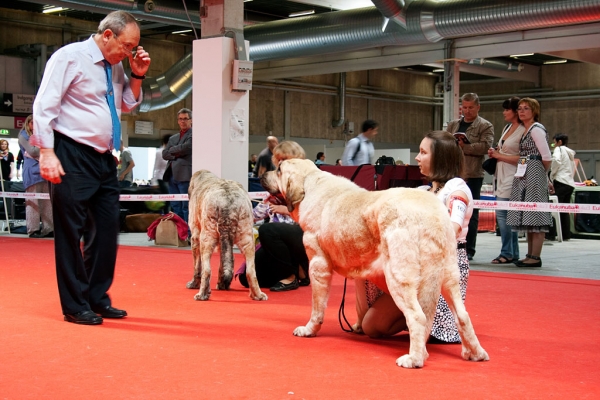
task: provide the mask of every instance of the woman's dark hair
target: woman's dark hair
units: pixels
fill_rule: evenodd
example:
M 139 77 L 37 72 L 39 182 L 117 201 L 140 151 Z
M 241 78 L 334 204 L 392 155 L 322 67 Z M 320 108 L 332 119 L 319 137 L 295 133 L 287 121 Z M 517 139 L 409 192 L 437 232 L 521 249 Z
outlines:
M 556 142 L 561 141 L 562 143 L 562 145 L 567 146 L 568 142 L 568 135 L 564 133 L 556 133 L 553 138 Z
M 162 139 L 162 143 L 163 145 L 167 145 L 169 140 L 171 136 L 172 135 L 167 134 L 165 135 L 163 135 Z
M 464 169 L 464 157 L 463 152 L 457 142 L 457 140 L 451 133 L 444 131 L 429 131 L 425 137 L 431 139 L 431 157 L 430 176 L 426 176 L 428 180 L 444 183 L 456 177 L 462 177 Z
M 507 110 L 511 110 L 516 113 L 520 99 L 519 97 L 511 97 L 509 98 L 503 102 L 502 107 Z
M 320 158 L 324 156 L 324 152 L 318 152 L 316 156 L 316 160 L 315 161 L 320 159 Z

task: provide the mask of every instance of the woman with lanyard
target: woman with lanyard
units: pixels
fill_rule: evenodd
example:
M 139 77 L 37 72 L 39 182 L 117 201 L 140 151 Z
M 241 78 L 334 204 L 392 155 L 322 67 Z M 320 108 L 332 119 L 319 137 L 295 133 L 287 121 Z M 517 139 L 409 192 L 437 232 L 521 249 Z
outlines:
M 453 135 L 444 131 L 434 131 L 428 133 L 421 142 L 419 153 L 416 158 L 421 172 L 433 184 L 426 189 L 437 196 L 448 208 L 457 240 L 458 266 L 460 273 L 460 290 L 463 301 L 465 300 L 469 270 L 469 264 L 466 251 L 466 239 L 469 221 L 473 211 L 473 201 L 471 193 L 466 183 L 461 177 L 464 167 L 464 155 Z M 364 316 L 362 323 L 362 331 L 372 338 L 390 336 L 407 329 L 405 318 L 394 302 L 390 295 L 382 291 L 369 281 L 355 279 L 357 313 Z M 429 341 L 444 343 L 459 343 L 460 339 L 453 316 L 444 299 L 440 295 Z
M 549 199 L 548 179 L 547 172 L 551 165 L 552 158 L 548 144 L 548 138 L 545 128 L 539 123 L 540 107 L 538 102 L 531 98 L 525 98 L 520 100 L 517 111 L 520 119 L 527 130 L 520 141 L 519 156 L 517 171 L 514 176 L 510 202 L 521 202 L 547 203 Z M 542 247 L 545 238 L 545 234 L 553 223 L 550 212 L 509 210 L 507 214 L 507 222 L 514 231 L 526 231 L 528 250 L 526 258 L 515 262 L 517 267 L 542 267 L 541 255 Z

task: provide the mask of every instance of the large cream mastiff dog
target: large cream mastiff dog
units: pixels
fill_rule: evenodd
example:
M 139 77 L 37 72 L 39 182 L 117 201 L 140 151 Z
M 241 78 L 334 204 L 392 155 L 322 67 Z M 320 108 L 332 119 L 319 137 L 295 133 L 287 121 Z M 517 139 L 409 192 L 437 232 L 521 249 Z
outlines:
M 192 176 L 188 192 L 189 196 L 189 223 L 192 235 L 191 239 L 194 267 L 194 275 L 192 280 L 187 283 L 187 288 L 194 289 L 199 288 L 199 292 L 194 296 L 195 300 L 208 300 L 211 294 L 210 285 L 211 270 L 210 259 L 215 248 L 219 245 L 221 262 L 219 270 L 217 289 L 222 290 L 228 290 L 233 277 L 234 258 L 232 245 L 236 244 L 243 254 L 246 260 L 246 274 L 250 289 L 250 297 L 255 300 L 267 300 L 267 295 L 261 291 L 257 281 L 254 262 L 255 254 L 255 246 L 253 234 L 253 217 L 251 201 L 248 194 L 238 182 L 222 179 L 206 170 L 200 170 Z
M 310 261 L 309 269 L 313 294 L 312 314 L 308 324 L 294 329 L 294 336 L 314 337 L 321 328 L 329 294 L 333 270 L 349 278 L 368 279 L 390 294 L 405 316 L 410 335 L 410 352 L 395 360 L 399 366 L 410 368 L 422 367 L 428 356 L 425 345 L 430 332 L 440 290 L 454 315 L 462 341 L 462 357 L 467 360 L 479 361 L 488 360 L 488 355 L 479 342 L 460 296 L 455 237 L 446 207 L 432 193 L 416 189 L 398 188 L 381 191 L 366 191 L 344 178 L 321 171 L 310 160 L 286 160 L 277 169 L 262 176 L 261 183 L 271 194 L 282 193 L 293 219 L 298 222 L 304 231 L 303 241 Z M 360 328 L 361 320 L 353 327 Z

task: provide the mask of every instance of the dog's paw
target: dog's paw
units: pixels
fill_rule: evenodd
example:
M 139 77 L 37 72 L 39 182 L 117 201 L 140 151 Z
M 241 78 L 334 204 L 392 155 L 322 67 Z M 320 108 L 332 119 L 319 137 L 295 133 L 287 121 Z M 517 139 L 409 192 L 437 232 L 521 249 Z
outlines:
M 250 298 L 253 300 L 260 301 L 264 301 L 268 300 L 268 296 L 263 292 L 259 292 L 257 296 L 252 295 L 252 293 L 250 294 Z
M 204 301 L 209 300 L 210 296 L 210 292 L 205 294 L 199 293 L 197 293 L 194 297 L 195 300 L 200 301 Z
M 316 336 L 316 332 L 314 332 L 305 326 L 299 326 L 293 331 L 293 335 L 295 336 L 304 337 L 312 337 Z
M 226 284 L 222 283 L 218 283 L 216 286 L 216 289 L 219 290 L 229 290 L 230 288 L 230 283 Z
M 405 354 L 397 359 L 396 362 L 397 365 L 404 368 L 422 368 L 424 363 L 422 359 L 418 360 L 413 357 L 409 354 Z
M 198 289 L 199 287 L 200 282 L 193 279 L 186 284 L 186 288 L 189 289 Z
M 462 354 L 462 358 L 468 361 L 489 361 L 489 356 L 485 350 L 480 346 L 479 347 L 475 353 L 471 352 L 470 350 L 463 346 L 461 356 Z

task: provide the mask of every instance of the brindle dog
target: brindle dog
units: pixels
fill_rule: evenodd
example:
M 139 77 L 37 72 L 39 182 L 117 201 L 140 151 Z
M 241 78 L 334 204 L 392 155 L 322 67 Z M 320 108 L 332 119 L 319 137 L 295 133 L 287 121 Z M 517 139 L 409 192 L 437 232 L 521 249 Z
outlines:
M 254 300 L 267 300 L 267 295 L 261 291 L 257 281 L 254 262 L 255 254 L 255 247 L 253 233 L 253 218 L 251 200 L 241 184 L 235 181 L 222 179 L 207 170 L 200 170 L 193 175 L 189 187 L 189 223 L 192 235 L 191 241 L 194 263 L 194 278 L 186 285 L 190 290 L 199 288 L 199 292 L 194 296 L 195 300 L 208 300 L 211 294 L 210 285 L 211 270 L 210 261 L 211 256 L 216 247 L 220 247 L 220 266 L 217 286 L 217 290 L 228 290 L 232 281 L 234 264 L 233 245 L 237 245 L 246 258 L 246 274 L 250 289 L 250 297 Z

